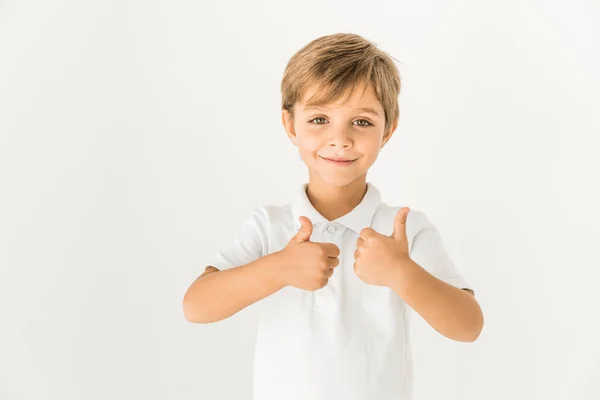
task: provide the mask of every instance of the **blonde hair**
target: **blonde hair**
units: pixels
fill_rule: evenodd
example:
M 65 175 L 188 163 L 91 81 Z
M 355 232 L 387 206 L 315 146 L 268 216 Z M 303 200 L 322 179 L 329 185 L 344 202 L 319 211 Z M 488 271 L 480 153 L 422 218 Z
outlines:
M 281 84 L 282 102 L 282 108 L 289 112 L 293 121 L 295 104 L 302 99 L 308 88 L 318 84 L 318 89 L 312 97 L 306 101 L 307 106 L 321 106 L 337 100 L 349 89 L 348 98 L 358 83 L 363 82 L 370 83 L 374 89 L 376 95 L 384 110 L 385 120 L 384 135 L 388 135 L 393 123 L 399 116 L 398 98 L 401 87 L 401 83 L 399 71 L 388 54 L 378 49 L 376 44 L 356 34 L 348 33 L 338 33 L 314 39 L 292 56 L 286 67 Z

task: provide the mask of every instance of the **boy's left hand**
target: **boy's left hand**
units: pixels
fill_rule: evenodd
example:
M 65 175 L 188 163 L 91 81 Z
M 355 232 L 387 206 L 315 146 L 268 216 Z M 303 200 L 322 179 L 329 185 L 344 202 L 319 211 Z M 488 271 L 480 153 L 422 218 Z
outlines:
M 403 207 L 398 212 L 395 217 L 393 228 L 393 232 L 391 236 L 383 235 L 369 227 L 362 229 L 357 240 L 354 255 L 355 260 L 354 265 L 354 270 L 357 275 L 363 282 L 379 286 L 387 286 L 393 274 L 394 268 L 401 268 L 403 264 L 410 260 L 407 236 L 406 231 L 406 222 L 407 216 L 410 210 L 409 207 Z

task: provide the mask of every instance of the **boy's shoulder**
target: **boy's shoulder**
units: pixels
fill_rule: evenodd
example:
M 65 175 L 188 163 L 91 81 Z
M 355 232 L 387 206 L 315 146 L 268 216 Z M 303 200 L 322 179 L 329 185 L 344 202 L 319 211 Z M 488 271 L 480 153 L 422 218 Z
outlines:
M 269 222 L 285 220 L 287 218 L 291 218 L 292 212 L 292 208 L 291 203 L 287 203 L 280 205 L 270 204 L 266 204 L 256 207 L 252 210 L 252 214 L 262 219 L 265 223 Z
M 290 202 L 286 204 L 279 205 L 273 204 L 265 204 L 254 208 L 251 212 L 249 218 L 253 221 L 255 225 L 258 225 L 261 231 L 269 238 L 273 235 L 283 234 L 288 229 L 294 225 L 293 220 L 292 207 Z

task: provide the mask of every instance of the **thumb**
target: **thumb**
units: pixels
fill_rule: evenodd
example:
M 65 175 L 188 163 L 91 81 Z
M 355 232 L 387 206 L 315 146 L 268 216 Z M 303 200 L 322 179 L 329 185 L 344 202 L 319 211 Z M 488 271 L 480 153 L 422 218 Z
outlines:
M 410 211 L 410 207 L 402 207 L 397 213 L 395 217 L 392 237 L 398 240 L 407 240 L 406 229 L 406 224 L 407 216 Z
M 313 227 L 312 223 L 308 217 L 301 216 L 297 219 L 301 222 L 301 227 L 297 233 L 294 237 L 294 241 L 297 243 L 309 241 L 312 233 Z

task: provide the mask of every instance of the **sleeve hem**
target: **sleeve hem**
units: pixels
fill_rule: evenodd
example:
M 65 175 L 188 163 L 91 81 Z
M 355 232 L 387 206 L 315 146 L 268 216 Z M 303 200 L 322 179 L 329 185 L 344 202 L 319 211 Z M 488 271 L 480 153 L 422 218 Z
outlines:
M 463 279 L 459 279 L 454 278 L 450 279 L 440 279 L 443 281 L 451 285 L 460 289 L 469 289 L 475 292 L 475 289 Z

